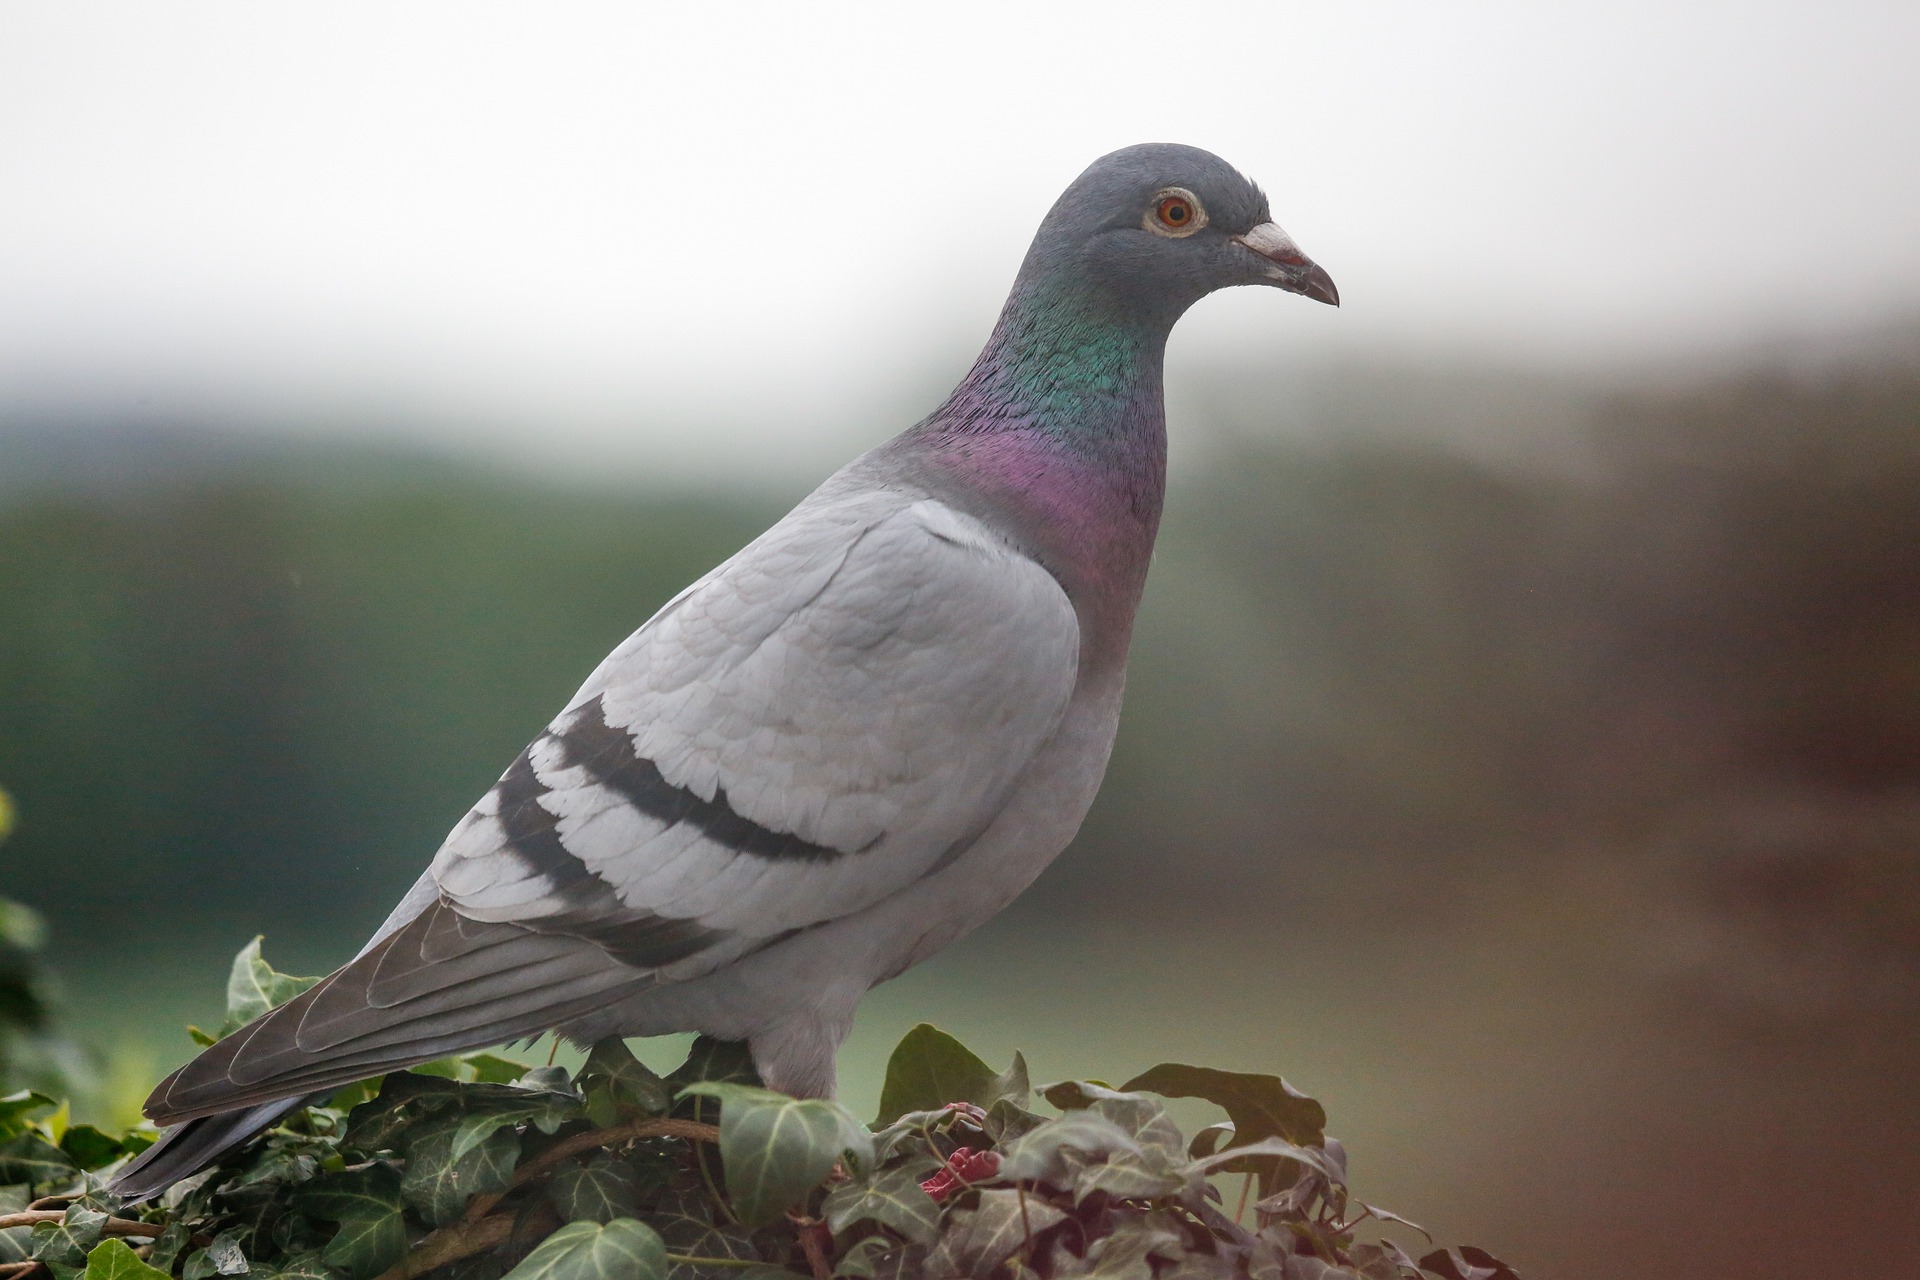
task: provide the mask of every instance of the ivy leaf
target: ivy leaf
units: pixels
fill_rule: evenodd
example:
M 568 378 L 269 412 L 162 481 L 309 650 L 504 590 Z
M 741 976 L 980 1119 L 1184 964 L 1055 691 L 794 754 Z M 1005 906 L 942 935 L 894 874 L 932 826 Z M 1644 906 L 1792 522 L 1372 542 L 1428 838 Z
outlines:
M 1449 1280 L 1519 1280 L 1518 1275 L 1508 1265 L 1482 1250 L 1471 1246 L 1461 1246 L 1456 1248 L 1433 1251 L 1417 1260 L 1419 1267 Z
M 724 1270 L 731 1275 L 750 1264 L 759 1262 L 763 1259 L 749 1232 L 732 1224 L 716 1224 L 706 1215 L 709 1201 L 702 1197 L 674 1197 L 648 1216 L 671 1253 L 739 1262 L 742 1268 L 728 1267 Z M 719 1267 L 703 1268 L 676 1262 L 669 1267 L 669 1280 L 704 1280 L 720 1271 Z
M 251 1280 L 337 1280 L 335 1274 L 323 1264 L 317 1254 L 304 1253 L 286 1258 L 274 1263 L 254 1266 L 250 1274 Z
M 84 1276 L 86 1280 L 172 1280 L 167 1272 L 156 1269 L 140 1259 L 123 1239 L 114 1238 L 105 1240 L 88 1252 Z
M 63 1182 L 75 1176 L 79 1171 L 69 1156 L 34 1130 L 28 1130 L 0 1144 L 0 1185 Z
M 1277 1157 L 1302 1164 L 1335 1185 L 1344 1185 L 1345 1174 L 1344 1165 L 1321 1147 L 1302 1146 L 1277 1138 L 1268 1138 L 1249 1145 L 1230 1147 L 1194 1162 L 1193 1169 L 1203 1175 L 1219 1172 L 1241 1171 L 1237 1166 L 1240 1161 L 1251 1162 L 1261 1157 Z
M 1432 1244 L 1433 1236 L 1427 1229 L 1415 1222 L 1391 1211 L 1363 1202 L 1359 1202 L 1366 1213 L 1378 1219 L 1409 1227 L 1421 1233 Z
M 1351 1245 L 1348 1250 L 1353 1267 L 1364 1280 L 1404 1280 L 1406 1273 L 1418 1274 L 1417 1268 L 1411 1259 L 1390 1242 L 1377 1243 L 1362 1241 Z M 1404 1260 L 1406 1271 L 1402 1270 L 1398 1260 Z
M 1065 1212 L 1039 1198 L 1011 1188 L 979 1191 L 977 1208 L 957 1213 L 926 1262 L 926 1275 L 986 1276 L 1032 1238 L 1065 1219 Z
M 379 1274 L 405 1254 L 407 1244 L 400 1176 L 390 1165 L 377 1163 L 363 1170 L 327 1175 L 297 1193 L 292 1204 L 301 1213 L 340 1224 L 338 1231 L 321 1252 L 321 1262 L 357 1280 Z
M 497 1130 L 524 1122 L 529 1123 L 544 1133 L 551 1134 L 563 1125 L 581 1115 L 580 1099 L 569 1093 L 542 1092 L 521 1094 L 524 1100 L 508 1099 L 497 1103 L 483 1104 L 484 1108 L 463 1117 L 453 1131 L 451 1158 L 457 1161 L 493 1137 Z
M 1035 1181 L 1063 1187 L 1071 1185 L 1077 1168 L 1066 1160 L 1062 1152 L 1071 1150 L 1083 1156 L 1105 1156 L 1120 1152 L 1139 1158 L 1144 1154 L 1136 1141 L 1110 1119 L 1088 1110 L 1078 1110 L 1048 1121 L 1017 1140 L 1002 1158 L 997 1176 L 1008 1181 Z
M 320 980 L 316 977 L 297 977 L 277 972 L 261 958 L 262 936 L 257 936 L 235 956 L 228 980 L 226 1013 L 218 1035 L 223 1038 L 308 989 Z
M 37 1091 L 26 1090 L 0 1097 L 0 1137 L 11 1137 L 28 1130 L 39 1117 L 57 1111 L 61 1104 L 55 1099 Z
M 75 1274 L 84 1266 L 87 1253 L 100 1242 L 108 1214 L 86 1209 L 76 1205 L 68 1209 L 60 1221 L 42 1223 L 34 1228 L 29 1251 L 32 1258 L 45 1264 L 58 1275 L 64 1272 Z
M 839 1235 L 857 1222 L 871 1221 L 892 1229 L 914 1243 L 931 1244 L 938 1234 L 940 1208 L 928 1193 L 921 1189 L 917 1172 L 909 1169 L 888 1169 L 869 1181 L 851 1181 L 836 1188 L 825 1199 L 821 1210 L 831 1231 Z
M 506 1276 L 505 1280 L 666 1280 L 668 1266 L 665 1247 L 658 1233 L 635 1219 L 617 1219 L 608 1223 L 574 1222 L 565 1225 L 544 1240 Z
M 484 1083 L 511 1084 L 520 1080 L 530 1070 L 528 1065 L 502 1056 L 489 1053 L 478 1053 L 464 1056 L 462 1060 L 471 1071 L 473 1081 Z
M 664 1079 L 678 1091 L 691 1084 L 706 1082 L 751 1084 L 759 1087 L 762 1083 L 753 1062 L 749 1046 L 744 1041 L 725 1041 L 702 1035 L 696 1038 L 684 1062 Z
M 1024 1058 L 1017 1053 L 1008 1071 L 997 1073 L 953 1036 L 925 1022 L 908 1031 L 889 1058 L 876 1126 L 887 1124 L 909 1112 L 938 1110 L 953 1102 L 968 1102 L 986 1109 L 1004 1097 L 1024 1108 L 1031 1092 Z
M 1008 1096 L 993 1103 L 987 1110 L 984 1129 L 996 1147 L 1003 1147 L 1046 1122 L 1043 1117 L 1026 1109 Z
M 367 1152 L 397 1149 L 405 1131 L 424 1118 L 452 1107 L 458 1102 L 459 1086 L 454 1082 L 409 1070 L 390 1074 L 384 1078 L 376 1096 L 352 1108 L 347 1119 L 346 1141 L 349 1146 Z
M 406 1172 L 400 1184 L 400 1197 L 436 1226 L 458 1219 L 472 1195 L 502 1191 L 509 1187 L 520 1149 L 519 1135 L 510 1128 L 496 1125 L 476 1142 L 459 1151 L 459 1141 L 476 1117 L 446 1117 L 408 1137 Z
M 186 1225 L 179 1217 L 174 1217 L 154 1241 L 147 1260 L 150 1266 L 170 1274 L 174 1262 L 190 1242 L 191 1234 Z
M 222 1232 L 206 1247 L 191 1254 L 183 1267 L 183 1280 L 209 1280 L 214 1276 L 232 1276 L 249 1274 L 251 1267 L 240 1246 L 241 1233 L 238 1229 Z
M 1177 1259 L 1182 1251 L 1180 1237 L 1162 1222 L 1148 1217 L 1133 1217 L 1125 1220 L 1110 1234 L 1088 1246 L 1088 1261 L 1094 1265 L 1084 1274 L 1090 1280 L 1154 1280 L 1153 1259 L 1164 1262 Z
M 384 1077 L 378 1076 L 342 1087 L 333 1093 L 324 1104 L 325 1109 L 347 1113 L 378 1095 L 384 1083 Z
M 839 1280 L 871 1280 L 897 1265 L 897 1259 L 890 1256 L 900 1249 L 898 1243 L 883 1235 L 875 1235 L 862 1238 L 846 1251 L 837 1262 L 834 1275 Z
M 839 1104 L 817 1099 L 803 1100 L 753 1086 L 708 1081 L 688 1087 L 679 1096 L 711 1097 L 721 1102 L 720 1149 L 728 1192 L 735 1212 L 742 1223 L 752 1229 L 772 1223 L 822 1181 L 844 1154 L 863 1170 L 873 1165 L 873 1144 L 870 1132 Z
M 89 1124 L 71 1125 L 62 1136 L 59 1145 L 60 1150 L 81 1170 L 97 1169 L 111 1162 L 122 1154 L 123 1148 L 122 1142 Z
M 1199 1159 L 1214 1154 L 1225 1143 L 1230 1143 L 1235 1135 L 1235 1126 L 1230 1122 L 1221 1122 L 1208 1125 L 1197 1131 L 1188 1146 L 1188 1153 L 1192 1158 Z
M 667 1082 L 637 1060 L 621 1038 L 613 1037 L 595 1043 L 575 1082 L 588 1100 L 589 1113 L 597 1125 L 605 1126 L 617 1123 L 623 1113 L 635 1111 L 652 1115 L 664 1114 L 671 1107 L 671 1096 Z
M 1225 1108 L 1235 1127 L 1235 1141 L 1242 1146 L 1275 1136 L 1305 1147 L 1323 1145 L 1326 1115 L 1320 1103 L 1298 1091 L 1278 1076 L 1230 1072 L 1163 1062 L 1122 1085 L 1122 1091 L 1144 1090 L 1168 1097 L 1199 1097 Z
M 1188 1180 L 1141 1155 L 1118 1151 L 1097 1160 L 1091 1160 L 1071 1148 L 1064 1148 L 1061 1153 L 1063 1163 L 1068 1170 L 1074 1205 L 1079 1206 L 1097 1192 L 1114 1199 L 1150 1199 L 1175 1195 L 1188 1189 Z
M 631 1166 L 604 1151 L 585 1164 L 569 1160 L 555 1169 L 546 1191 L 548 1199 L 565 1220 L 605 1223 L 635 1214 L 639 1179 Z

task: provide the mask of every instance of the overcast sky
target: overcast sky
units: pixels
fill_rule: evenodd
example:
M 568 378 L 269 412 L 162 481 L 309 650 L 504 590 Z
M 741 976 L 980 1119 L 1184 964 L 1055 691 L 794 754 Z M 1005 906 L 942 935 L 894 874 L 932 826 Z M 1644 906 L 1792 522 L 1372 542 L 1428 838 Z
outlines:
M 1920 310 L 1920 3 L 1640 2 L 1101 4 L 101 4 L 0 0 L 0 410 L 78 399 L 98 410 L 360 424 L 396 422 L 489 449 L 657 460 L 664 469 L 814 458 L 878 438 L 923 412 L 972 357 L 1041 213 L 1095 155 L 1138 140 L 1183 140 L 1218 151 L 1268 188 L 1277 217 L 1340 283 L 1341 312 L 1261 289 L 1209 298 L 1176 333 L 1171 374 L 1385 353 L 1579 362 L 1628 360 L 1874 324 Z

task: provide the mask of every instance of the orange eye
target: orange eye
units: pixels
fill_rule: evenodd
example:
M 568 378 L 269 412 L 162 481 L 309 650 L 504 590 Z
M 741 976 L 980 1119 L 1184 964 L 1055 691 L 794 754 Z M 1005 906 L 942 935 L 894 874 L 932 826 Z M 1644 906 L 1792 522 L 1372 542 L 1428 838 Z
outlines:
M 1183 238 L 1194 234 L 1206 226 L 1208 221 L 1206 211 L 1192 191 L 1183 188 L 1168 186 L 1155 192 L 1143 216 L 1143 227 L 1150 232 L 1167 238 Z
M 1169 196 L 1161 200 L 1157 207 L 1157 216 L 1162 224 L 1171 230 L 1184 230 L 1193 222 L 1194 210 L 1192 203 L 1183 197 Z

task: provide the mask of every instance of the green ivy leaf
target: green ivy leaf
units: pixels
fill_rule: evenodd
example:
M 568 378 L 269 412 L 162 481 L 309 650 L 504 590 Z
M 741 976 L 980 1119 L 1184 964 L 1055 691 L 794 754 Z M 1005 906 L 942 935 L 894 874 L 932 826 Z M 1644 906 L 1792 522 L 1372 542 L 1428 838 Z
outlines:
M 567 1161 L 554 1171 L 546 1192 L 549 1201 L 565 1220 L 603 1223 L 635 1215 L 639 1180 L 632 1166 L 603 1151 L 589 1162 Z
M 140 1259 L 123 1239 L 114 1238 L 102 1241 L 87 1254 L 84 1280 L 171 1280 L 169 1273 L 156 1269 Z
M 926 1262 L 927 1275 L 985 1276 L 1022 1248 L 1028 1240 L 1064 1220 L 1067 1214 L 1040 1198 L 1011 1189 L 980 1190 L 977 1208 L 957 1212 Z
M 1143 1200 L 1178 1195 L 1188 1189 L 1188 1179 L 1141 1155 L 1118 1151 L 1092 1160 L 1069 1147 L 1060 1152 L 1067 1171 L 1076 1207 L 1098 1192 L 1112 1199 Z
M 320 980 L 316 977 L 297 977 L 277 972 L 261 958 L 262 936 L 257 936 L 235 956 L 228 980 L 226 1013 L 218 1036 L 223 1038 L 308 989 Z
M 379 1274 L 405 1254 L 407 1242 L 400 1174 L 389 1165 L 377 1163 L 365 1169 L 323 1176 L 297 1193 L 292 1204 L 300 1213 L 339 1224 L 339 1230 L 321 1252 L 321 1262 L 357 1280 Z
M 889 1169 L 866 1181 L 849 1181 L 830 1192 L 823 1203 L 822 1212 L 832 1232 L 839 1234 L 858 1222 L 871 1221 L 896 1231 L 910 1241 L 930 1245 L 937 1235 L 940 1216 L 940 1206 L 921 1188 L 917 1172 L 907 1169 Z
M 676 1095 L 691 1084 L 706 1082 L 747 1084 L 757 1086 L 762 1084 L 753 1062 L 749 1046 L 745 1042 L 720 1040 L 700 1035 L 695 1040 L 682 1064 L 664 1079 Z
M 342 1087 L 331 1095 L 324 1104 L 325 1109 L 346 1113 L 377 1096 L 384 1083 L 384 1077 L 375 1077 Z
M 79 1170 L 68 1155 L 34 1130 L 28 1130 L 0 1144 L 0 1185 L 63 1182 L 75 1176 Z
M 102 1167 L 120 1156 L 123 1150 L 122 1142 L 89 1124 L 71 1125 L 61 1137 L 59 1148 L 80 1170 L 91 1170 Z
M 582 1113 L 580 1100 L 572 1094 L 543 1092 L 532 1093 L 521 1092 L 520 1099 L 474 1100 L 481 1108 L 462 1117 L 453 1131 L 451 1158 L 458 1161 L 490 1139 L 500 1129 L 525 1122 L 550 1135 L 567 1122 L 579 1118 Z
M 32 1258 L 45 1264 L 58 1275 L 63 1270 L 75 1273 L 84 1266 L 88 1252 L 100 1242 L 108 1215 L 76 1205 L 67 1209 L 61 1221 L 40 1224 L 33 1229 L 29 1251 Z
M 37 1091 L 26 1090 L 0 1097 L 0 1137 L 11 1137 L 32 1128 L 35 1120 L 58 1110 L 61 1104 L 55 1099 Z
M 1089 1280 L 1153 1280 L 1156 1274 L 1154 1262 L 1168 1263 L 1177 1260 L 1184 1251 L 1181 1238 L 1159 1214 L 1125 1219 L 1108 1235 L 1090 1245 L 1087 1252 L 1090 1268 L 1083 1274 Z
M 348 1115 L 346 1139 L 349 1146 L 368 1152 L 397 1149 L 405 1132 L 425 1118 L 452 1108 L 459 1101 L 459 1086 L 454 1082 L 408 1070 L 387 1075 L 373 1098 L 354 1107 Z
M 712 1097 L 721 1103 L 720 1148 L 728 1192 L 736 1215 L 749 1229 L 767 1225 L 804 1199 L 846 1154 L 861 1170 L 873 1167 L 873 1139 L 864 1126 L 835 1102 L 813 1099 L 803 1100 L 753 1086 L 706 1081 L 686 1088 L 680 1096 Z
M 1452 1249 L 1436 1250 L 1421 1257 L 1418 1261 L 1419 1267 L 1449 1280 L 1520 1280 L 1512 1268 L 1483 1250 L 1469 1246 L 1463 1246 Z
M 1168 1097 L 1199 1097 L 1225 1108 L 1235 1127 L 1235 1142 L 1242 1146 L 1275 1136 L 1306 1147 L 1323 1145 L 1326 1114 L 1320 1103 L 1298 1091 L 1278 1076 L 1230 1072 L 1163 1062 L 1122 1085 L 1123 1091 L 1145 1090 Z
M 652 1115 L 664 1114 L 671 1106 L 671 1094 L 667 1082 L 637 1060 L 623 1040 L 616 1037 L 603 1040 L 593 1046 L 576 1082 L 589 1100 L 590 1111 L 595 1096 L 604 1096 L 606 1103 L 603 1113 L 592 1116 L 597 1125 L 615 1124 L 623 1112 L 636 1112 Z
M 1365 1280 L 1404 1280 L 1404 1273 L 1396 1261 L 1394 1254 L 1405 1257 L 1397 1248 L 1384 1244 L 1363 1241 L 1352 1244 L 1348 1251 L 1354 1270 Z M 1418 1273 L 1411 1259 L 1407 1258 L 1407 1269 Z
M 872 1280 L 898 1266 L 900 1246 L 890 1238 L 882 1235 L 867 1236 L 858 1241 L 842 1255 L 836 1265 L 834 1274 L 837 1280 Z
M 635 1219 L 618 1219 L 608 1223 L 574 1222 L 566 1224 L 543 1241 L 507 1275 L 506 1280 L 666 1280 L 668 1266 L 665 1247 L 658 1233 Z
M 206 1248 L 196 1251 L 188 1257 L 182 1271 L 183 1280 L 209 1280 L 215 1276 L 232 1276 L 249 1274 L 251 1267 L 240 1245 L 241 1231 L 236 1229 L 222 1232 Z
M 336 1274 L 324 1265 L 319 1256 L 313 1253 L 304 1253 L 287 1257 L 274 1263 L 255 1265 L 250 1272 L 250 1280 L 338 1280 Z
M 876 1125 L 886 1125 L 907 1112 L 937 1110 L 953 1102 L 969 1102 L 986 1109 L 1004 1097 L 1024 1108 L 1030 1093 L 1025 1061 L 1017 1052 L 1008 1071 L 997 1073 L 953 1036 L 925 1022 L 911 1029 L 898 1044 L 889 1058 Z
M 530 1070 L 528 1065 L 502 1056 L 489 1053 L 478 1053 L 464 1056 L 463 1061 L 470 1070 L 472 1080 L 483 1083 L 511 1084 L 520 1080 Z
M 471 1195 L 504 1191 L 509 1185 L 520 1151 L 519 1135 L 510 1128 L 495 1126 L 476 1142 L 455 1154 L 460 1139 L 476 1117 L 445 1117 L 408 1136 L 407 1167 L 400 1186 L 401 1197 L 432 1224 L 439 1225 L 458 1219 Z
M 686 1190 L 666 1196 L 647 1216 L 647 1222 L 658 1230 L 670 1254 L 726 1260 L 741 1263 L 741 1267 L 700 1267 L 673 1261 L 669 1269 L 669 1280 L 708 1280 L 716 1274 L 732 1275 L 746 1266 L 763 1260 L 750 1232 L 733 1223 L 713 1221 L 720 1204 L 703 1191 Z
M 170 1273 L 174 1263 L 190 1242 L 191 1234 L 181 1217 L 174 1217 L 154 1241 L 147 1260 L 150 1265 L 161 1271 Z
M 1235 1126 L 1230 1122 L 1220 1122 L 1208 1125 L 1197 1131 L 1188 1146 L 1188 1153 L 1192 1158 L 1199 1159 L 1213 1154 L 1225 1144 L 1231 1142 L 1235 1135 Z
M 1075 1110 L 1047 1122 L 1018 1139 L 1003 1156 L 997 1175 L 1004 1180 L 1043 1182 L 1064 1188 L 1069 1187 L 1085 1161 L 1069 1162 L 1063 1153 L 1070 1150 L 1084 1157 L 1106 1157 L 1120 1152 L 1137 1158 L 1144 1156 L 1141 1147 L 1125 1130 L 1106 1117 L 1089 1110 Z

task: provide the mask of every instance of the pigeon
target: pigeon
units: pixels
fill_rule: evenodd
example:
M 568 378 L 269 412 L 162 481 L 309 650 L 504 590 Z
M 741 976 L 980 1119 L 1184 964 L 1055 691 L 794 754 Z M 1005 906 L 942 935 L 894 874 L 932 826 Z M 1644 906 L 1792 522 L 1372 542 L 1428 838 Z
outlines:
M 764 1084 L 799 1097 L 833 1096 L 836 1054 L 864 993 L 970 932 L 1019 895 L 1073 838 L 1102 781 L 1120 714 L 1130 635 L 1161 516 L 1165 468 L 1163 350 L 1174 322 L 1202 296 L 1231 285 L 1270 285 L 1338 306 L 1335 284 L 1273 220 L 1262 190 L 1219 157 L 1186 145 L 1146 143 L 1104 155 L 1073 181 L 1044 218 L 982 353 L 947 401 L 919 423 L 845 466 L 747 547 L 676 596 L 612 652 L 447 837 L 424 873 L 357 957 L 302 994 L 209 1047 L 153 1090 L 144 1111 L 167 1132 L 116 1177 L 114 1192 L 143 1199 L 202 1168 L 306 1101 L 370 1076 L 550 1031 L 576 1042 L 692 1031 L 747 1044 Z

